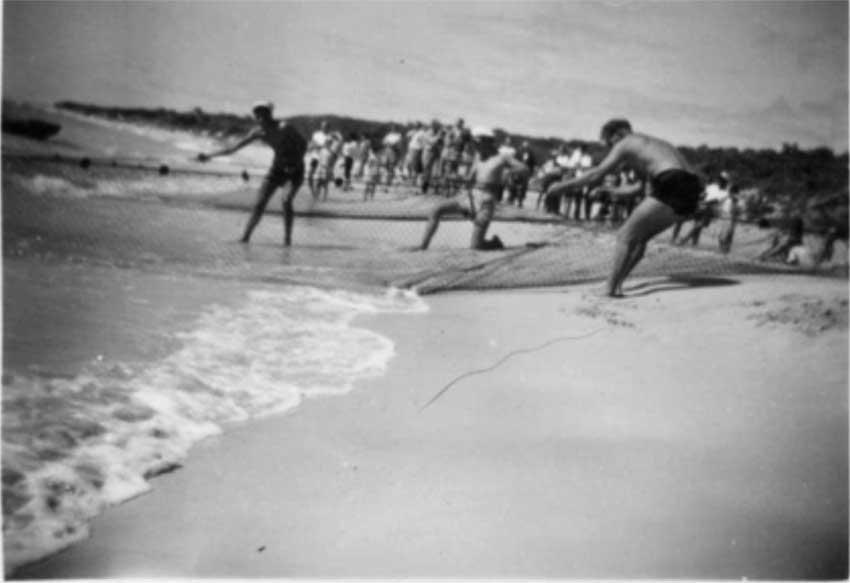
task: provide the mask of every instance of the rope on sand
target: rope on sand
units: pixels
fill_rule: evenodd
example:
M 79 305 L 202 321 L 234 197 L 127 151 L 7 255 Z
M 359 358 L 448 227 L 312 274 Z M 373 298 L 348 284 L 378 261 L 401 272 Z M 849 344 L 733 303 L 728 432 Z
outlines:
M 576 336 L 563 336 L 552 339 L 538 346 L 514 350 L 510 352 L 495 363 L 488 367 L 467 372 L 455 378 L 447 384 L 419 409 L 420 413 L 436 401 L 452 387 L 464 379 L 472 376 L 492 371 L 514 356 L 521 354 L 539 351 L 559 342 L 570 340 L 578 340 L 590 337 L 602 331 L 606 327 L 602 327 L 588 333 Z

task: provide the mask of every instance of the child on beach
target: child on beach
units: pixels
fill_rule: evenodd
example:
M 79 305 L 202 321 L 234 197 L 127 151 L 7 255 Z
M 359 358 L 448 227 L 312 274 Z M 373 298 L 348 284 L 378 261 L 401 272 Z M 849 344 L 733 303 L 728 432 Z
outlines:
M 381 167 L 383 164 L 380 156 L 374 145 L 370 145 L 365 165 L 365 183 L 363 197 L 364 202 L 368 200 L 373 200 L 377 186 L 380 181 Z
M 293 209 L 293 200 L 304 180 L 304 157 L 307 150 L 307 142 L 292 125 L 272 118 L 273 104 L 269 102 L 263 102 L 253 105 L 252 112 L 259 127 L 233 146 L 210 153 L 201 153 L 196 157 L 203 163 L 214 157 L 233 153 L 257 140 L 262 141 L 273 150 L 274 156 L 271 166 L 261 186 L 251 215 L 240 242 L 248 243 L 254 229 L 258 224 L 271 197 L 278 188 L 289 187 L 283 194 L 284 246 L 290 246 L 294 216 Z
M 731 250 L 734 233 L 738 221 L 739 209 L 738 202 L 739 188 L 736 184 L 729 188 L 729 195 L 727 199 L 724 203 L 724 214 L 728 215 L 728 222 L 718 237 L 719 248 L 722 253 L 728 254 Z
M 327 122 L 323 120 L 317 130 L 312 133 L 308 148 L 310 155 L 308 179 L 308 186 L 315 200 L 317 194 L 316 189 L 315 178 L 319 162 L 319 153 L 329 139 Z
M 611 297 L 623 297 L 622 284 L 642 258 L 649 240 L 677 222 L 677 218 L 689 216 L 696 210 L 704 186 L 682 154 L 671 144 L 658 138 L 633 132 L 630 123 L 624 119 L 612 119 L 603 125 L 599 137 L 611 150 L 599 165 L 586 171 L 583 175 L 551 185 L 547 191 L 547 196 L 556 196 L 581 186 L 593 184 L 625 163 L 649 180 L 650 195 L 643 199 L 619 230 L 615 249 L 613 267 L 606 284 L 607 295 Z
M 317 163 L 315 177 L 315 198 L 318 200 L 327 200 L 329 184 L 332 180 L 333 174 L 333 153 L 330 141 L 324 144 L 318 151 L 317 156 Z
M 517 173 L 527 173 L 527 167 L 512 156 L 497 153 L 493 131 L 483 128 L 475 128 L 471 134 L 477 153 L 470 172 L 466 179 L 467 191 L 457 195 L 452 199 L 439 204 L 431 212 L 419 249 L 426 250 L 435 234 L 443 215 L 454 213 L 461 214 L 473 220 L 471 243 L 471 249 L 483 250 L 500 249 L 504 247 L 500 239 L 495 236 L 491 239 L 485 239 L 486 232 L 493 217 L 497 198 L 503 187 L 502 178 L 505 168 Z

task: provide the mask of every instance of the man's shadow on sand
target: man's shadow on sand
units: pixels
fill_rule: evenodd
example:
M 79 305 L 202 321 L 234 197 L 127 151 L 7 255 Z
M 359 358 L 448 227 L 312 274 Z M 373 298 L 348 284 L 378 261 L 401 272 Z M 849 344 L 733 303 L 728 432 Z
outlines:
M 625 289 L 626 297 L 638 297 L 647 296 L 655 293 L 705 287 L 711 287 L 735 285 L 741 283 L 737 280 L 726 278 L 680 274 L 669 276 L 660 280 L 653 280 L 637 284 Z

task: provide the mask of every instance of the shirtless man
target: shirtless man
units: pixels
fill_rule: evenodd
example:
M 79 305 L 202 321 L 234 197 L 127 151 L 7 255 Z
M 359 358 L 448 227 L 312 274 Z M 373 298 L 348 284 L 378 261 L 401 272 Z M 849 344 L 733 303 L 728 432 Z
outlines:
M 603 161 L 597 166 L 588 170 L 581 176 L 551 185 L 547 191 L 547 196 L 558 196 L 580 186 L 592 184 L 603 178 L 607 173 L 615 171 L 621 164 L 626 164 L 646 177 L 649 184 L 649 194 L 635 209 L 618 233 L 612 271 L 607 281 L 606 292 L 610 297 L 622 297 L 622 283 L 642 258 L 649 240 L 669 227 L 682 217 L 692 214 L 696 209 L 703 186 L 701 181 L 682 154 L 668 142 L 643 134 L 633 133 L 630 123 L 624 119 L 612 119 L 601 128 L 600 137 L 611 149 Z
M 421 251 L 427 249 L 443 215 L 451 213 L 458 213 L 473 219 L 473 228 L 470 248 L 480 250 L 499 249 L 504 247 L 498 237 L 486 240 L 485 235 L 494 214 L 496 201 L 503 187 L 502 177 L 505 170 L 509 169 L 518 174 L 527 173 L 527 167 L 513 157 L 498 153 L 493 132 L 483 128 L 476 128 L 471 133 L 476 150 L 476 157 L 466 179 L 468 190 L 436 206 L 431 214 L 420 247 Z
M 278 187 L 288 186 L 283 197 L 284 246 L 291 246 L 291 234 L 294 215 L 292 206 L 294 197 L 304 180 L 304 157 L 307 147 L 306 141 L 292 125 L 272 118 L 273 104 L 266 102 L 254 104 L 252 111 L 259 126 L 243 139 L 234 145 L 211 153 L 199 153 L 197 159 L 203 163 L 216 156 L 229 155 L 259 139 L 274 150 L 273 162 L 259 190 L 252 214 L 246 226 L 241 242 L 248 243 L 254 229 L 259 222 L 268 202 Z

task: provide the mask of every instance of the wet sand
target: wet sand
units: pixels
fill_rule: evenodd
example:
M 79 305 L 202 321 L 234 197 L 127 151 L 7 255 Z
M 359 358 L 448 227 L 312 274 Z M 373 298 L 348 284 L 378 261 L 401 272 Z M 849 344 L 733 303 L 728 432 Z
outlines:
M 591 287 L 483 294 L 459 293 L 431 297 L 428 315 L 363 318 L 362 323 L 394 338 L 398 352 L 386 376 L 345 397 L 310 401 L 290 415 L 238 426 L 198 447 L 184 470 L 156 479 L 153 492 L 108 512 L 95 521 L 93 538 L 20 574 L 25 577 L 354 577 L 767 578 L 771 579 L 844 578 L 847 573 L 847 289 L 842 281 L 743 276 L 729 283 L 638 278 L 629 285 L 633 298 L 616 302 L 598 300 Z M 420 407 L 454 379 L 460 380 L 428 408 Z

